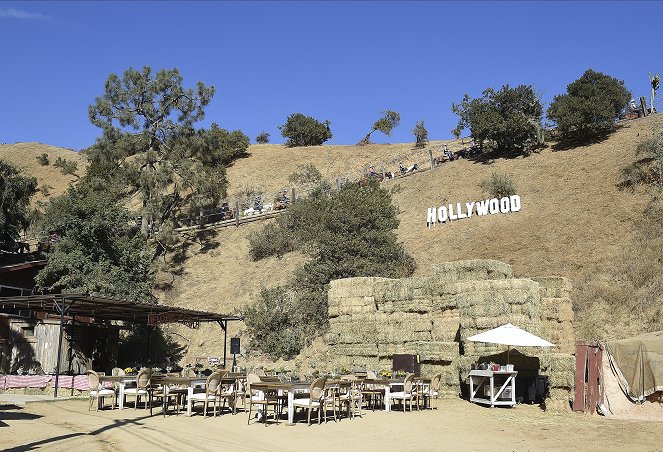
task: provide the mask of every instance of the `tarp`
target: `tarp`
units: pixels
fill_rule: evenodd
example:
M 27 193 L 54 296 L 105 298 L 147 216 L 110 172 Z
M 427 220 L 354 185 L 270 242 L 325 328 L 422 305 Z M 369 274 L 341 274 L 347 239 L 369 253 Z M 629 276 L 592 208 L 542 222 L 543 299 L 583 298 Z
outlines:
M 663 331 L 648 333 L 631 338 L 606 342 L 606 347 L 611 365 L 624 392 L 634 401 L 642 402 L 651 394 L 658 391 L 663 391 Z
M 467 338 L 468 341 L 482 342 L 515 346 L 540 346 L 547 347 L 555 345 L 537 336 L 508 323 L 504 325 Z

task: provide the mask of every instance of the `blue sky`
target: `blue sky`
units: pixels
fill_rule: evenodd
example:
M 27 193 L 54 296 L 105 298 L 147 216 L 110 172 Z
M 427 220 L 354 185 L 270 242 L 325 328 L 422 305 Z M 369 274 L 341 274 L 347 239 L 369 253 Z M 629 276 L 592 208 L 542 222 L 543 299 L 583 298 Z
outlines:
M 88 122 L 87 108 L 103 91 L 104 81 L 110 73 L 121 73 L 129 67 L 179 68 L 188 87 L 200 80 L 218 89 L 201 126 L 216 122 L 225 129 L 241 129 L 253 140 L 262 129 L 270 133 L 273 142 L 284 142 L 276 126 L 283 124 L 290 113 L 300 112 L 331 123 L 334 144 L 353 144 L 361 139 L 384 108 L 401 112 L 401 124 L 389 138 L 374 133 L 374 142 L 412 142 L 411 130 L 418 120 L 424 120 L 431 139 L 448 139 L 457 121 L 449 106 L 467 93 L 476 98 L 484 88 L 532 83 L 547 104 L 590 67 L 624 80 L 636 97 L 649 94 L 648 72 L 663 72 L 663 62 L 658 23 L 663 14 L 663 2 L 432 2 L 348 2 L 275 2 L 156 2 L 12 2 L 0 0 L 0 143 L 35 141 L 79 150 L 92 144 L 100 131 Z

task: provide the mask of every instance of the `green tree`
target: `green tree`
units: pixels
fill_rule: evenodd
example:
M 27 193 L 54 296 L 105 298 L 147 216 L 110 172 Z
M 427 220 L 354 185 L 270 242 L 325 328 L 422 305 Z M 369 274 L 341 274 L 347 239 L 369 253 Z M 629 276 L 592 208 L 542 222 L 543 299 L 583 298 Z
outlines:
M 424 125 L 424 120 L 418 121 L 412 131 L 415 138 L 415 148 L 421 148 L 425 147 L 428 142 L 428 132 Z
M 256 143 L 260 144 L 264 144 L 269 143 L 270 138 L 270 134 L 268 132 L 262 131 L 261 133 L 257 135 L 255 139 Z
M 278 228 L 266 228 L 263 232 L 264 238 L 278 233 L 290 239 L 278 241 L 288 249 L 282 249 L 277 246 L 270 250 L 260 249 L 260 258 L 289 251 L 294 243 L 312 259 L 296 272 L 289 286 L 280 288 L 280 292 L 263 294 L 246 317 L 246 323 L 251 331 L 277 328 L 275 321 L 267 328 L 254 313 L 269 311 L 275 303 L 292 309 L 283 309 L 281 323 L 300 332 L 296 336 L 292 333 L 284 334 L 283 341 L 292 340 L 292 344 L 284 344 L 271 348 L 256 342 L 263 350 L 275 356 L 281 356 L 279 349 L 287 349 L 294 353 L 322 331 L 328 322 L 327 299 L 328 284 L 331 280 L 357 276 L 379 276 L 397 278 L 410 276 L 415 268 L 415 261 L 405 251 L 394 232 L 398 225 L 397 210 L 391 201 L 391 194 L 374 181 L 364 186 L 354 183 L 347 183 L 341 191 L 332 192 L 321 188 L 316 190 L 307 198 L 300 200 L 277 219 Z M 254 236 L 250 241 L 251 248 L 264 245 L 265 240 L 256 241 Z M 302 309 L 307 313 L 303 321 L 299 316 Z
M 89 107 L 90 121 L 104 132 L 86 153 L 90 161 L 88 178 L 100 187 L 125 195 L 139 193 L 141 198 L 141 234 L 145 244 L 152 231 L 156 233 L 171 227 L 174 213 L 179 209 L 194 211 L 201 207 L 217 203 L 226 193 L 225 165 L 246 152 L 250 140 L 240 131 L 229 132 L 214 124 L 207 130 L 195 128 L 195 124 L 204 118 L 204 108 L 209 104 L 215 90 L 199 81 L 195 88 L 184 89 L 182 77 L 177 69 L 161 69 L 154 77 L 150 68 L 146 66 L 141 72 L 130 68 L 121 76 L 112 73 L 106 80 L 104 94 Z
M 568 85 L 566 94 L 556 95 L 549 107 L 547 113 L 548 118 L 556 123 L 558 136 L 562 142 L 576 141 L 585 142 L 599 138 L 611 132 L 615 127 L 615 120 L 626 107 L 631 95 L 624 82 L 600 72 L 588 69 L 579 79 Z
M 493 172 L 489 178 L 484 180 L 479 183 L 479 187 L 483 189 L 487 194 L 493 198 L 501 198 L 517 194 L 516 186 L 510 176 L 506 173 Z
M 153 276 L 149 262 L 142 252 L 142 242 L 139 230 L 131 225 L 131 214 L 117 202 L 110 193 L 90 190 L 84 183 L 80 187 L 72 188 L 64 195 L 53 200 L 47 207 L 41 222 L 42 230 L 55 231 L 61 238 L 51 249 L 47 264 L 36 277 L 37 288 L 49 292 L 94 292 L 124 298 L 138 302 L 155 302 L 151 291 Z
M 454 130 L 454 135 L 459 136 L 463 129 L 469 129 L 473 138 L 482 149 L 487 144 L 493 148 L 498 154 L 527 154 L 538 145 L 537 133 L 543 110 L 539 97 L 535 92 L 532 86 L 520 85 L 514 88 L 505 85 L 499 91 L 489 88 L 483 91 L 481 98 L 471 99 L 467 93 L 459 104 L 452 103 L 452 111 L 459 116 L 458 126 Z
M 381 117 L 374 123 L 372 128 L 362 140 L 357 145 L 367 145 L 371 143 L 370 138 L 373 132 L 379 131 L 383 133 L 388 136 L 390 136 L 393 129 L 399 125 L 400 121 L 400 115 L 398 112 L 390 110 L 386 110 L 381 113 Z
M 23 176 L 17 168 L 0 158 L 0 242 L 13 242 L 18 240 L 20 231 L 27 228 L 30 222 L 30 217 L 29 206 L 31 197 L 37 192 L 37 182 L 36 178 Z
M 278 127 L 283 137 L 288 139 L 285 144 L 289 147 L 304 146 L 317 146 L 322 144 L 333 137 L 330 128 L 330 121 L 321 122 L 310 116 L 306 116 L 300 113 L 293 113 L 287 119 L 285 124 Z

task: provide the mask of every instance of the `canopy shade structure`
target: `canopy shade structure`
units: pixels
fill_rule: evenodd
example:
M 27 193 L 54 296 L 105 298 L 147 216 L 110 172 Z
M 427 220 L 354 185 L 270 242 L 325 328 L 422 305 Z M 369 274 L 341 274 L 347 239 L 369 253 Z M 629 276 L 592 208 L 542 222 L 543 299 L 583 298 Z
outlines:
M 224 367 L 226 362 L 227 322 L 243 320 L 243 317 L 180 308 L 164 305 L 141 303 L 93 294 L 77 293 L 71 294 L 58 294 L 0 297 L 0 313 L 21 317 L 35 317 L 37 313 L 56 315 L 60 318 L 60 325 L 55 387 L 54 395 L 57 397 L 63 334 L 65 318 L 87 317 L 91 320 L 120 321 L 150 325 L 156 325 L 164 323 L 180 323 L 196 329 L 201 322 L 217 322 L 224 331 Z
M 606 343 L 610 363 L 625 394 L 632 400 L 638 402 L 644 402 L 648 396 L 658 391 L 663 391 L 663 330 L 644 334 L 634 337 L 625 339 L 610 341 Z
M 537 336 L 508 323 L 501 326 L 467 338 L 469 341 L 501 344 L 511 346 L 534 346 L 549 347 L 555 345 Z

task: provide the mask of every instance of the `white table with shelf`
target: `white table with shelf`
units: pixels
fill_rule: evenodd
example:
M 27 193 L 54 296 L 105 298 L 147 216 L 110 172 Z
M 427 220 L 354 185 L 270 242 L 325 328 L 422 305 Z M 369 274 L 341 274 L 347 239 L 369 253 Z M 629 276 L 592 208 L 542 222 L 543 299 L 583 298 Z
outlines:
M 492 407 L 497 406 L 516 406 L 515 393 L 515 380 L 518 372 L 502 370 L 498 371 L 488 370 L 471 370 L 469 374 L 470 390 L 470 401 L 476 403 L 487 404 Z

